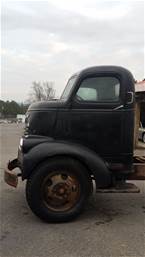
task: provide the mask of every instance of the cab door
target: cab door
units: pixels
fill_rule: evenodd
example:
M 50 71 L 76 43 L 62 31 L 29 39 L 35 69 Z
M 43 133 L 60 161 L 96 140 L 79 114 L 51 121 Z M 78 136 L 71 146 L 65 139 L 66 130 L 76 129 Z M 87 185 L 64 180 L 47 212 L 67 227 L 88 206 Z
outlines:
M 90 74 L 85 76 L 78 82 L 78 86 L 74 95 L 71 110 L 69 116 L 69 120 L 71 133 L 71 139 L 76 142 L 85 145 L 93 150 L 100 155 L 105 156 L 120 155 L 123 149 L 123 123 L 124 101 L 124 91 L 119 77 L 115 74 L 108 74 L 110 75 L 102 74 Z

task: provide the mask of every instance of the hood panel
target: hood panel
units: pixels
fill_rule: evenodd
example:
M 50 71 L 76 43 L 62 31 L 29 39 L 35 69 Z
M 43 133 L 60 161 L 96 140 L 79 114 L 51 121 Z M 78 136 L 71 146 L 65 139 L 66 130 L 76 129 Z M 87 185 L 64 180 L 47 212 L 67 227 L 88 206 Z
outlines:
M 66 105 L 66 101 L 60 100 L 55 100 L 51 101 L 46 101 L 38 102 L 31 104 L 28 110 L 29 111 L 39 111 L 43 110 L 54 109 L 62 107 L 65 107 Z
M 25 127 L 25 134 L 33 135 L 37 135 L 53 137 L 54 131 L 54 127 L 56 119 L 57 112 L 55 108 L 55 110 L 50 109 L 47 111 L 41 110 L 37 111 L 29 110 L 30 111 L 26 114 L 28 115 L 27 121 Z
M 55 125 L 57 114 L 58 109 L 62 108 L 66 108 L 67 104 L 66 105 L 66 101 L 60 100 L 52 100 L 54 101 L 50 101 L 38 102 L 31 104 L 27 112 L 26 118 L 25 133 L 25 134 L 34 135 L 39 135 L 53 137 L 55 132 Z

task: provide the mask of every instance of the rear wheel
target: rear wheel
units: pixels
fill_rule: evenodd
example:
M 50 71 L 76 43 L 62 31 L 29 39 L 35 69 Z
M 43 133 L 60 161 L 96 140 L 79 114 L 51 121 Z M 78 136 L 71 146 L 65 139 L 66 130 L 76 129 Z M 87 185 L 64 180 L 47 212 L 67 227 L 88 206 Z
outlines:
M 26 188 L 26 195 L 27 201 L 32 211 L 40 218 L 46 221 L 60 222 L 64 221 L 68 221 L 74 218 L 79 215 L 83 208 L 86 200 L 90 193 L 92 189 L 92 182 L 87 170 L 82 164 L 77 161 L 70 158 L 53 158 L 39 166 L 35 172 L 31 176 L 27 181 Z

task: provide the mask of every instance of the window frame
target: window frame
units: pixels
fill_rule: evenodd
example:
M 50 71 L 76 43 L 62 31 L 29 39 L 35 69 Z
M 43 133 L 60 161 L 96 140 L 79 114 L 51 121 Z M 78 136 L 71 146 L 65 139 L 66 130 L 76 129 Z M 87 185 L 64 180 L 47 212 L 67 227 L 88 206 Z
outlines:
M 60 100 L 68 100 L 73 90 L 75 84 L 77 80 L 77 74 L 75 74 L 69 78 L 63 91 L 60 97 Z M 68 92 L 67 96 L 64 97 L 64 94 L 66 90 L 66 86 L 67 87 L 69 83 L 72 79 L 74 80 L 72 85 L 71 86 L 69 93 Z
M 113 108 L 113 107 L 115 108 L 116 106 L 124 104 L 124 101 L 125 89 L 126 88 L 122 87 L 122 80 L 120 74 L 112 72 L 101 72 L 97 73 L 92 73 L 86 74 L 79 78 L 76 84 L 75 90 L 74 90 L 72 95 L 72 99 L 74 103 L 74 106 L 79 107 L 85 106 L 91 108 L 95 107 L 99 108 Z M 95 77 L 114 77 L 117 79 L 118 79 L 120 85 L 119 96 L 118 101 L 114 101 L 110 102 L 100 101 L 80 101 L 76 99 L 76 95 L 83 81 L 88 78 L 93 78 Z

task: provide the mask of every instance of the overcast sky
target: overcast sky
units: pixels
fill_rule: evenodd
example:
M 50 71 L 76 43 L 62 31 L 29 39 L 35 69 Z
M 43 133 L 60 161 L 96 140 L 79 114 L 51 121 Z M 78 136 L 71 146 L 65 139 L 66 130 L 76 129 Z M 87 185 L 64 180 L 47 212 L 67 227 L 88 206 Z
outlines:
M 2 99 L 7 100 L 25 101 L 28 97 L 32 83 L 32 81 L 54 81 L 57 94 L 59 96 L 63 89 L 69 76 L 83 68 L 90 66 L 111 64 L 123 66 L 131 70 L 135 78 L 139 80 L 144 78 L 144 21 L 144 6 L 143 1 L 111 1 L 81 0 L 51 0 L 47 1 L 32 1 L 26 2 L 10 1 L 3 1 L 2 8 L 2 85 L 1 89 L 2 93 Z

